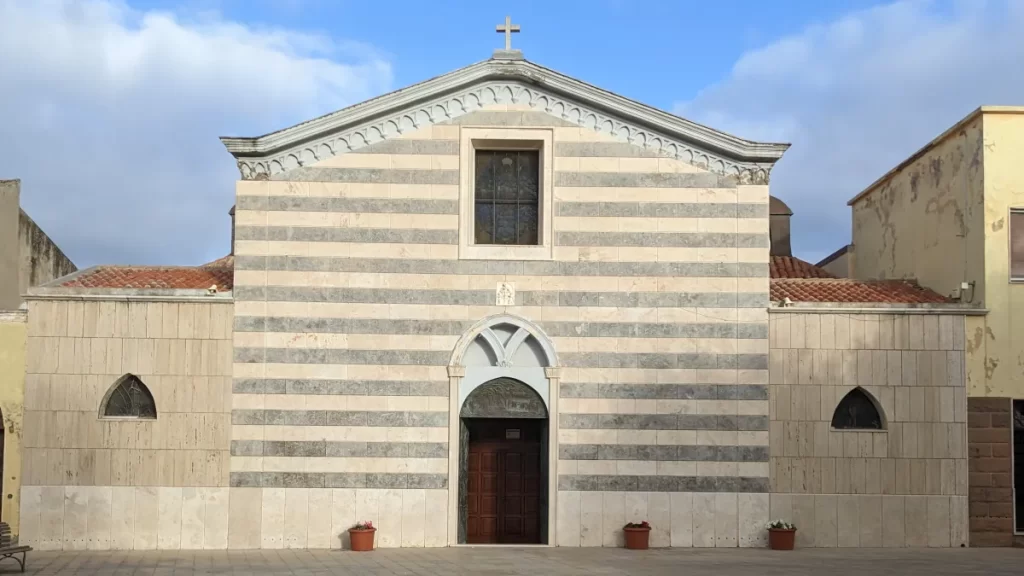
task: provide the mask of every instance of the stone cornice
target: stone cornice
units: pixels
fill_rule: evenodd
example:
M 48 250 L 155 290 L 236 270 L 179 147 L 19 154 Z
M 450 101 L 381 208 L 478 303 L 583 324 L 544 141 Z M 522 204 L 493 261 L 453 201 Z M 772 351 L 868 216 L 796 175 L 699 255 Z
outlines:
M 264 179 L 430 125 L 446 122 L 491 104 L 524 104 L 580 126 L 607 133 L 616 138 L 727 176 L 734 176 L 739 184 L 767 184 L 772 167 L 790 145 L 748 141 L 675 116 L 577 80 L 525 60 L 501 60 L 491 59 L 264 136 L 252 138 L 222 137 L 222 142 L 237 160 L 242 179 Z

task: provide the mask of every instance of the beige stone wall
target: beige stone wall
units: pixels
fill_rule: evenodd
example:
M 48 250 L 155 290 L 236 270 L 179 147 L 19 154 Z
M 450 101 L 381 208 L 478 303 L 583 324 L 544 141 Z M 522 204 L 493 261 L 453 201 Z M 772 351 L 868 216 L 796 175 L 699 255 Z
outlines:
M 159 543 L 142 527 L 162 514 L 181 523 L 187 496 L 203 503 L 223 497 L 225 514 L 228 496 L 213 489 L 227 486 L 229 461 L 231 343 L 232 307 L 230 302 L 182 302 L 33 300 L 29 308 L 27 373 L 25 387 L 23 500 L 22 515 L 24 541 L 45 548 L 109 547 L 111 530 L 124 530 L 125 517 L 140 523 L 133 547 L 154 549 Z M 117 379 L 128 372 L 139 377 L 154 395 L 158 416 L 155 421 L 112 420 L 99 418 L 101 400 Z M 90 541 L 96 533 L 109 535 L 100 544 Z
M 770 315 L 770 353 L 771 516 L 792 520 L 798 527 L 798 546 L 959 546 L 967 541 L 967 506 L 966 391 L 964 375 L 964 316 L 891 313 L 786 313 L 778 309 Z M 857 386 L 875 397 L 882 409 L 886 429 L 868 432 L 831 429 L 831 419 L 840 399 Z

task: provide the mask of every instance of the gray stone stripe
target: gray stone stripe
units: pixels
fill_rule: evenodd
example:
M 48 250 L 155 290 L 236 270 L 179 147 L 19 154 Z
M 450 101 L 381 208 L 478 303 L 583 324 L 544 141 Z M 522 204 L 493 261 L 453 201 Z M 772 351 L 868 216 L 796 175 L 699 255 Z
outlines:
M 312 287 L 270 286 L 235 286 L 233 296 L 236 301 L 324 302 L 335 303 L 369 303 L 491 306 L 495 298 L 493 290 L 452 290 Z M 768 304 L 768 293 L 617 292 L 558 291 L 521 291 L 516 294 L 517 305 L 532 306 L 682 308 L 765 308 Z
M 234 330 L 242 332 L 373 334 L 420 335 L 461 335 L 473 325 L 472 321 L 400 319 L 367 319 L 236 316 L 234 320 Z M 545 322 L 542 326 L 548 335 L 554 337 L 600 337 L 764 339 L 768 337 L 768 322 L 744 323 L 666 323 L 596 322 L 583 323 L 571 322 Z
M 398 154 L 421 155 L 459 155 L 459 140 L 429 140 L 407 139 L 391 139 L 375 143 L 368 146 L 347 152 L 353 154 Z
M 555 157 L 605 157 L 618 158 L 622 157 L 639 158 L 671 158 L 653 150 L 623 142 L 567 142 L 559 141 L 554 143 L 553 151 Z
M 317 379 L 233 379 L 233 393 L 242 394 L 281 394 L 326 395 L 385 396 L 421 396 L 448 397 L 450 385 L 448 381 L 385 381 Z
M 318 410 L 286 410 L 234 409 L 232 413 L 232 424 L 237 425 L 322 426 L 391 427 L 446 427 L 448 423 L 448 412 L 388 411 L 340 411 Z
M 308 166 L 303 166 L 272 176 L 271 180 L 281 180 L 315 182 L 332 182 L 386 184 L 444 185 L 458 185 L 458 170 L 437 170 L 350 168 L 343 168 Z
M 448 443 L 380 442 L 349 442 L 303 441 L 237 440 L 232 440 L 230 450 L 232 456 L 302 457 L 371 457 L 394 458 L 448 458 Z
M 768 248 L 769 236 L 765 234 L 729 233 L 684 233 L 662 232 L 556 232 L 555 237 L 555 244 L 559 246 L 612 246 L 635 247 L 678 247 L 745 248 Z
M 559 460 L 618 460 L 641 461 L 697 461 L 720 462 L 769 462 L 769 450 L 767 446 L 717 446 L 701 445 L 691 446 L 657 445 L 593 444 L 559 444 Z
M 447 245 L 458 244 L 458 230 L 412 229 L 393 228 L 389 229 L 372 228 L 322 227 L 272 227 L 236 226 L 236 240 L 269 241 L 329 242 L 368 243 L 442 244 Z
M 509 261 L 388 259 L 286 256 L 235 256 L 235 270 L 311 271 L 460 275 L 557 276 L 659 277 L 768 278 L 768 263 L 657 262 L 592 262 L 570 261 Z
M 692 173 L 638 173 L 616 172 L 579 172 L 557 171 L 554 175 L 554 187 L 613 187 L 636 188 L 736 188 L 736 179 L 708 172 Z
M 768 400 L 768 386 L 747 384 L 733 385 L 667 384 L 630 384 L 608 383 L 576 383 L 560 382 L 560 396 L 564 398 L 648 399 L 749 400 Z
M 237 197 L 236 210 L 276 211 L 324 212 L 341 213 L 385 213 L 408 214 L 458 214 L 458 202 L 454 200 L 413 199 L 309 197 L 277 196 L 244 196 Z
M 587 352 L 585 353 L 564 353 L 560 355 L 564 366 L 571 367 L 598 368 L 678 369 L 742 369 L 747 370 L 768 369 L 768 354 L 760 354 L 666 353 L 633 353 Z
M 447 489 L 447 474 L 379 473 L 323 473 L 301 472 L 231 472 L 229 481 L 230 487 L 273 487 L 296 488 L 378 488 L 401 489 Z
M 559 427 L 566 429 L 602 429 L 607 430 L 616 429 L 639 430 L 709 430 L 732 431 L 768 431 L 768 416 L 728 415 L 662 414 L 559 414 Z
M 422 365 L 446 366 L 451 355 L 450 351 L 392 350 L 325 349 L 283 348 L 253 348 L 235 347 L 234 352 L 234 361 L 238 363 L 324 364 Z
M 656 476 L 558 475 L 558 491 L 617 491 L 640 492 L 719 492 L 764 493 L 769 492 L 769 479 L 761 477 L 699 476 Z
M 669 218 L 768 218 L 768 204 L 740 203 L 671 203 L 649 202 L 566 202 L 555 202 L 554 208 L 557 216 L 570 217 L 646 217 Z

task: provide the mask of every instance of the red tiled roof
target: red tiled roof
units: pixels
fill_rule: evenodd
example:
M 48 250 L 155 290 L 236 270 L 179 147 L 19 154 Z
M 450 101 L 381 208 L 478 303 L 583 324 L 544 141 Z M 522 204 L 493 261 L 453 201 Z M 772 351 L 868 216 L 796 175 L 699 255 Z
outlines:
M 233 254 L 229 254 L 225 256 L 218 259 L 202 265 L 202 267 L 207 268 L 215 267 L 218 268 L 229 268 L 233 269 L 234 263 L 234 258 Z
M 827 278 L 790 278 L 786 279 L 771 279 L 770 284 L 770 300 L 777 302 L 788 298 L 794 302 L 851 303 L 940 304 L 956 302 L 928 289 L 919 286 L 916 282 L 903 280 L 863 281 L 849 279 Z
M 233 287 L 233 268 L 215 264 L 226 259 L 221 259 L 199 267 L 158 267 L 136 266 L 103 266 L 88 270 L 59 285 L 63 287 L 86 288 L 157 289 L 207 289 L 216 284 L 218 291 L 230 291 Z
M 909 280 L 864 281 L 836 277 L 823 269 L 793 256 L 772 256 L 770 263 L 770 299 L 775 302 L 788 298 L 793 302 L 927 304 L 949 303 L 956 302 Z
M 783 278 L 834 278 L 834 275 L 821 268 L 793 256 L 771 256 L 769 266 L 770 276 L 772 279 Z

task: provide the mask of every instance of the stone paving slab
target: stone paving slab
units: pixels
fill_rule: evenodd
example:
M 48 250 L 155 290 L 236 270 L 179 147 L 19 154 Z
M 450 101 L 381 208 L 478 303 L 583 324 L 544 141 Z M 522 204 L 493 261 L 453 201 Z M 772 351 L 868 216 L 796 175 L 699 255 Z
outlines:
M 777 552 L 761 549 L 665 549 L 642 552 L 600 548 L 579 549 L 561 548 L 466 547 L 434 549 L 393 549 L 362 553 L 331 551 L 284 550 L 200 552 L 30 552 L 26 574 L 191 576 L 208 575 L 310 576 L 317 575 L 400 576 L 426 575 L 533 576 L 593 576 L 626 574 L 644 576 L 730 576 L 737 575 L 780 576 L 811 575 L 848 576 L 978 575 L 995 576 L 1024 574 L 1024 549 L 953 549 L 915 550 L 893 549 L 798 550 L 793 552 Z M 17 563 L 7 560 L 0 564 L 0 574 L 18 573 Z

